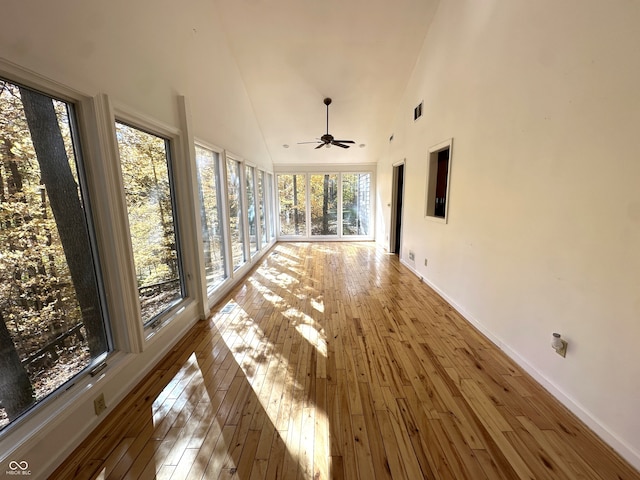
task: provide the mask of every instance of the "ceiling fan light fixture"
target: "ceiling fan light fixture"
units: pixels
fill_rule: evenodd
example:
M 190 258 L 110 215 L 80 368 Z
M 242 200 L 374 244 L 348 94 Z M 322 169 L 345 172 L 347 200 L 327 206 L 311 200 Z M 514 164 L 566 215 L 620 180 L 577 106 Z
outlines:
M 317 149 L 321 148 L 325 146 L 328 148 L 333 145 L 346 149 L 351 147 L 347 144 L 355 144 L 356 142 L 352 140 L 338 140 L 333 137 L 333 135 L 329 134 L 329 106 L 332 102 L 331 98 L 328 97 L 324 99 L 324 103 L 326 106 L 326 133 L 321 136 L 316 142 L 299 142 L 299 144 L 310 143 L 314 143 L 318 145 L 314 148 Z

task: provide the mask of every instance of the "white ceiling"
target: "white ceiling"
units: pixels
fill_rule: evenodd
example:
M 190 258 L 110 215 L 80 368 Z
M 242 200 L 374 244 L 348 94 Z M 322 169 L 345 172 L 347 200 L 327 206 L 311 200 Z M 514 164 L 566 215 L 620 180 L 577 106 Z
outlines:
M 234 55 L 266 144 L 274 164 L 299 163 L 365 163 L 376 162 L 391 133 L 389 128 L 422 45 L 439 0 L 214 0 L 231 50 Z M 326 132 L 326 108 L 323 101 L 326 96 L 334 100 L 329 109 L 329 131 L 336 139 L 353 139 L 357 144 L 348 149 L 334 147 L 315 150 L 313 144 L 300 145 L 296 142 L 313 141 Z

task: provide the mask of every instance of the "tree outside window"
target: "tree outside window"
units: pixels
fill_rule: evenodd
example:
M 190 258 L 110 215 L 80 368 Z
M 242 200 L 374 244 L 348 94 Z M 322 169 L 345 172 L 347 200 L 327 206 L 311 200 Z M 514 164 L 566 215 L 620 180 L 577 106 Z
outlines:
M 109 347 L 99 287 L 94 246 L 89 235 L 90 221 L 80 172 L 80 146 L 75 136 L 73 105 L 0 79 L 0 428 L 5 427 L 89 366 L 108 351 Z

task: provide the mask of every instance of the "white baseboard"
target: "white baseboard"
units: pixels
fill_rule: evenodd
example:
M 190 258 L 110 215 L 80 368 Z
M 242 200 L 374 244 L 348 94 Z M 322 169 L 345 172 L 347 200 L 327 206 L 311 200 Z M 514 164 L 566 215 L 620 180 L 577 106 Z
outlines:
M 599 419 L 547 378 L 544 374 L 535 368 L 522 356 L 492 332 L 481 322 L 472 315 L 436 285 L 426 278 L 401 258 L 401 263 L 448 302 L 463 318 L 476 328 L 530 375 L 552 395 L 573 413 L 606 443 L 637 469 L 640 470 L 640 453 L 630 445 L 607 428 Z

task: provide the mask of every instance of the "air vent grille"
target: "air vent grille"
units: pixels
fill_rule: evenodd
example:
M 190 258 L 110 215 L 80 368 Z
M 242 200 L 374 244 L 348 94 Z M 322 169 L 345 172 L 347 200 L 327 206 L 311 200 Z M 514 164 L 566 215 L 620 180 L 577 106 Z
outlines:
M 419 102 L 421 103 L 415 107 L 414 110 L 414 121 L 415 121 L 422 116 L 423 104 L 423 102 Z

